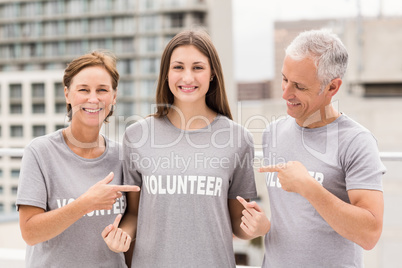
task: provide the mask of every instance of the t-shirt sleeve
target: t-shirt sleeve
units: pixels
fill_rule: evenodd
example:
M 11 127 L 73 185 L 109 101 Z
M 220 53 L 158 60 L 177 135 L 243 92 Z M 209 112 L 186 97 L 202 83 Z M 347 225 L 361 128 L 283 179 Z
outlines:
M 38 207 L 47 210 L 47 200 L 48 196 L 46 184 L 45 177 L 42 171 L 41 162 L 38 154 L 32 146 L 27 146 L 24 151 L 21 166 L 16 204 L 18 209 L 20 205 L 28 205 Z
M 351 142 L 346 152 L 345 162 L 346 162 L 345 174 L 346 188 L 348 190 L 355 189 L 382 190 L 382 175 L 387 171 L 380 159 L 376 140 L 370 132 L 362 132 L 355 137 Z
M 235 156 L 234 163 L 235 167 L 229 189 L 228 198 L 231 199 L 235 199 L 238 195 L 246 199 L 256 198 L 257 194 L 255 182 L 254 169 L 253 165 L 254 159 L 254 144 L 252 136 L 250 132 L 244 129 L 239 149 Z
M 141 187 L 142 185 L 142 177 L 140 173 L 138 171 L 138 166 L 137 166 L 139 154 L 135 152 L 135 146 L 136 144 L 131 141 L 128 132 L 126 131 L 124 135 L 122 148 L 123 152 L 123 170 L 124 184 L 127 185 L 136 185 Z

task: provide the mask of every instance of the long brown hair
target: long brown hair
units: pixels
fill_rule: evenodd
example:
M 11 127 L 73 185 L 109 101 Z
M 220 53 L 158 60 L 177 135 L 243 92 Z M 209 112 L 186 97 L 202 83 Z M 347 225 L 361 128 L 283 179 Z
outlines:
M 119 78 L 120 77 L 116 67 L 116 58 L 114 54 L 108 51 L 93 51 L 93 52 L 83 55 L 71 61 L 68 65 L 64 72 L 63 81 L 64 86 L 69 89 L 72 80 L 79 72 L 85 68 L 89 67 L 98 66 L 104 67 L 106 71 L 110 74 L 112 82 L 112 87 L 115 92 L 117 89 Z M 67 115 L 70 122 L 72 118 L 72 109 L 71 104 L 66 104 L 67 111 Z M 110 112 L 105 119 L 104 122 L 108 122 L 108 118 L 113 114 L 113 109 L 111 109 Z
M 153 115 L 156 117 L 161 117 L 168 114 L 170 105 L 172 105 L 174 101 L 174 96 L 170 91 L 167 79 L 169 70 L 171 56 L 174 50 L 175 49 L 180 46 L 191 45 L 195 47 L 208 58 L 211 69 L 211 73 L 214 79 L 210 82 L 209 89 L 206 95 L 206 104 L 210 109 L 233 120 L 226 94 L 223 74 L 219 56 L 207 32 L 200 29 L 198 30 L 190 30 L 182 31 L 172 38 L 165 48 L 161 58 L 160 70 L 156 93 L 157 112 Z

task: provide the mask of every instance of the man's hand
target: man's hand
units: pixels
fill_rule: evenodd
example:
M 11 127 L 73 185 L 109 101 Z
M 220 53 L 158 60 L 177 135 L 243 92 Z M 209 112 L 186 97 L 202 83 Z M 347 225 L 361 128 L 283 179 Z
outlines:
M 258 170 L 261 172 L 278 172 L 277 176 L 283 190 L 290 192 L 294 192 L 303 195 L 304 190 L 308 185 L 309 183 L 313 182 L 318 183 L 309 173 L 307 169 L 306 169 L 304 165 L 297 161 L 289 161 L 289 162 L 276 165 L 262 167 Z

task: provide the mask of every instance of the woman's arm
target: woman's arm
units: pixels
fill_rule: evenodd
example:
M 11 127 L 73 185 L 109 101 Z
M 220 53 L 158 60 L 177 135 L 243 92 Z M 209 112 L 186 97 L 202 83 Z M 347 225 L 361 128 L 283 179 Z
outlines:
M 261 236 L 265 235 L 270 229 L 270 222 L 263 211 L 256 202 L 250 202 L 240 197 L 237 199 L 229 199 L 228 203 L 229 207 L 229 211 L 231 219 L 233 234 L 242 239 L 249 240 Z
M 137 229 L 138 209 L 140 196 L 140 192 L 131 192 L 127 194 L 127 205 L 125 213 L 121 220 L 120 225 L 117 217 L 114 224 L 106 227 L 102 233 L 105 243 L 108 245 L 109 249 L 115 252 L 125 252 L 126 261 L 127 265 L 130 264 L 135 243 L 135 238 Z
M 111 172 L 108 176 L 91 187 L 88 191 L 72 202 L 60 208 L 46 212 L 41 208 L 28 205 L 20 205 L 19 208 L 20 227 L 23 238 L 28 245 L 34 245 L 48 240 L 53 238 L 61 233 L 84 215 L 92 211 L 105 209 L 106 210 L 111 210 L 116 199 L 122 196 L 121 191 L 139 191 L 139 187 L 135 186 L 117 185 L 108 185 L 113 179 L 114 175 Z

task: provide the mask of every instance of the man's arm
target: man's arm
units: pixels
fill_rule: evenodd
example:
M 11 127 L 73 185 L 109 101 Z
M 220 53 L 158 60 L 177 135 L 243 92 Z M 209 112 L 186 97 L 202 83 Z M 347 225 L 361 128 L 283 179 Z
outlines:
M 379 239 L 382 231 L 384 206 L 383 195 L 381 191 L 373 190 L 348 190 L 350 204 L 343 201 L 331 193 L 319 184 L 314 178 L 310 176 L 306 168 L 300 162 L 294 161 L 274 166 L 269 166 L 260 168 L 260 172 L 278 172 L 278 178 L 282 186 L 285 191 L 298 193 L 308 200 L 323 218 L 337 233 L 361 246 L 363 249 L 370 250 L 375 246 Z
M 373 249 L 380 237 L 382 231 L 384 206 L 383 195 L 382 191 L 372 190 L 349 190 L 348 195 L 351 203 L 349 204 L 341 200 L 320 185 L 316 184 L 306 192 L 304 197 L 312 204 L 317 211 L 324 219 L 337 233 L 359 245 L 366 250 Z

